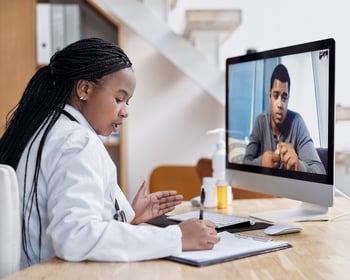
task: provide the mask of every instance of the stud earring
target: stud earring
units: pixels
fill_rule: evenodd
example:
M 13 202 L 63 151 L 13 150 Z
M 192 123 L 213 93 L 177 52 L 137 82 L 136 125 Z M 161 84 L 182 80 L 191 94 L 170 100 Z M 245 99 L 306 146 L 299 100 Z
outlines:
M 83 101 L 84 99 L 84 97 L 82 96 L 78 99 Z

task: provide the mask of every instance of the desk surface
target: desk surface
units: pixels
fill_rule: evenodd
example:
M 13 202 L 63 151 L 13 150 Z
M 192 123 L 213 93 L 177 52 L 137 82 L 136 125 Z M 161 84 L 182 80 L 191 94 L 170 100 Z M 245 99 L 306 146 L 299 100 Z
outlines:
M 292 244 L 292 248 L 200 268 L 161 259 L 151 261 L 120 263 L 82 262 L 78 263 L 66 262 L 55 258 L 46 262 L 31 267 L 9 276 L 6 280 L 23 279 L 141 279 L 163 280 L 194 279 L 307 279 L 349 279 L 350 251 L 350 214 L 342 218 L 332 221 L 317 221 L 300 223 L 305 229 L 300 233 L 272 237 L 276 240 L 284 240 Z M 274 198 L 268 199 L 235 200 L 229 212 L 246 216 L 251 212 L 275 210 L 294 206 L 298 206 L 298 202 L 285 199 Z M 336 198 L 335 206 L 329 210 L 329 219 L 350 210 L 350 202 L 342 198 Z M 193 209 L 187 202 L 177 207 L 176 213 Z M 249 231 L 250 235 L 265 236 L 262 230 Z

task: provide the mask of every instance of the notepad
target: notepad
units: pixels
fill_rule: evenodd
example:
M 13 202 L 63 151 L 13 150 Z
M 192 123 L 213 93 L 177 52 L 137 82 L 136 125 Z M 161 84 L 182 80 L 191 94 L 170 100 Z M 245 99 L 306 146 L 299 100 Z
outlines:
M 221 239 L 219 243 L 216 244 L 212 250 L 188 251 L 181 252 L 180 254 L 167 257 L 167 259 L 191 265 L 196 266 L 204 266 L 246 257 L 261 254 L 292 247 L 288 242 L 282 241 L 274 241 L 270 239 L 240 234 L 233 234 L 225 231 L 218 233 Z

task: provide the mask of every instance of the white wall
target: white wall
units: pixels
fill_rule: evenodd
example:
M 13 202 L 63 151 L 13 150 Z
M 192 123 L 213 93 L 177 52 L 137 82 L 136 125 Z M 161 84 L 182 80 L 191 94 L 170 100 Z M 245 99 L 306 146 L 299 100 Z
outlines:
M 129 199 L 133 198 L 136 191 L 144 179 L 148 180 L 152 169 L 159 165 L 168 164 L 182 164 L 195 165 L 199 157 L 210 157 L 214 151 L 216 139 L 213 135 L 207 136 L 205 131 L 219 127 L 224 127 L 224 107 L 202 90 L 153 48 L 130 30 L 124 30 L 126 37 L 126 50 L 133 63 L 137 81 L 137 86 L 129 107 L 129 116 L 126 121 L 127 129 L 127 170 Z
M 254 48 L 260 51 L 273 48 L 331 37 L 335 38 L 337 55 L 336 68 L 337 79 L 336 82 L 336 98 L 338 102 L 350 104 L 350 100 L 348 97 L 349 86 L 347 82 L 347 74 L 348 52 L 350 44 L 350 39 L 348 33 L 348 28 L 350 21 L 348 10 L 348 5 L 345 1 L 339 0 L 330 1 L 322 0 L 296 0 L 288 2 L 283 2 L 276 0 L 252 1 L 231 1 L 236 3 L 241 2 L 243 7 L 242 14 L 242 24 L 230 38 L 222 49 L 222 62 L 226 56 L 240 55 L 248 48 Z
M 215 136 L 205 136 L 206 130 L 224 126 L 224 107 L 207 95 L 195 84 L 162 56 L 151 46 L 127 28 L 124 32 L 126 36 L 124 46 L 133 63 L 137 79 L 137 87 L 130 108 L 127 122 L 127 151 L 129 194 L 131 200 L 143 179 L 148 179 L 152 169 L 161 164 L 195 164 L 199 157 L 210 157 L 214 150 L 216 140 Z M 186 0 L 189 5 L 205 6 L 209 2 L 217 7 L 242 8 L 242 25 L 235 31 L 221 48 L 221 60 L 219 64 L 223 65 L 226 57 L 244 54 L 247 48 L 254 48 L 259 51 L 331 37 L 336 39 L 336 103 L 350 106 L 348 75 L 348 50 L 350 50 L 350 39 L 348 33 L 350 19 L 347 1 L 339 0 L 330 1 L 322 0 L 296 0 L 287 2 L 275 0 L 254 1 L 240 0 L 193 1 Z M 336 126 L 335 150 L 344 149 L 350 150 L 349 138 L 350 122 L 342 125 L 341 131 Z M 349 177 L 345 168 L 339 167 L 336 173 L 336 185 L 350 194 Z

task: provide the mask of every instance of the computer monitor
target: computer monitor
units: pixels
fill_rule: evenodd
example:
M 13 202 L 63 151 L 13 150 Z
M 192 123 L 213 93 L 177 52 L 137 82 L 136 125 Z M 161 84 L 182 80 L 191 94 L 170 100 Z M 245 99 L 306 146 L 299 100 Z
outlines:
M 301 221 L 324 217 L 328 210 L 333 205 L 334 191 L 334 116 L 335 112 L 334 99 L 335 67 L 335 42 L 333 38 L 316 41 L 233 57 L 227 58 L 226 63 L 226 176 L 230 184 L 239 188 L 300 201 L 300 207 L 263 213 L 251 213 L 252 217 L 272 222 Z

